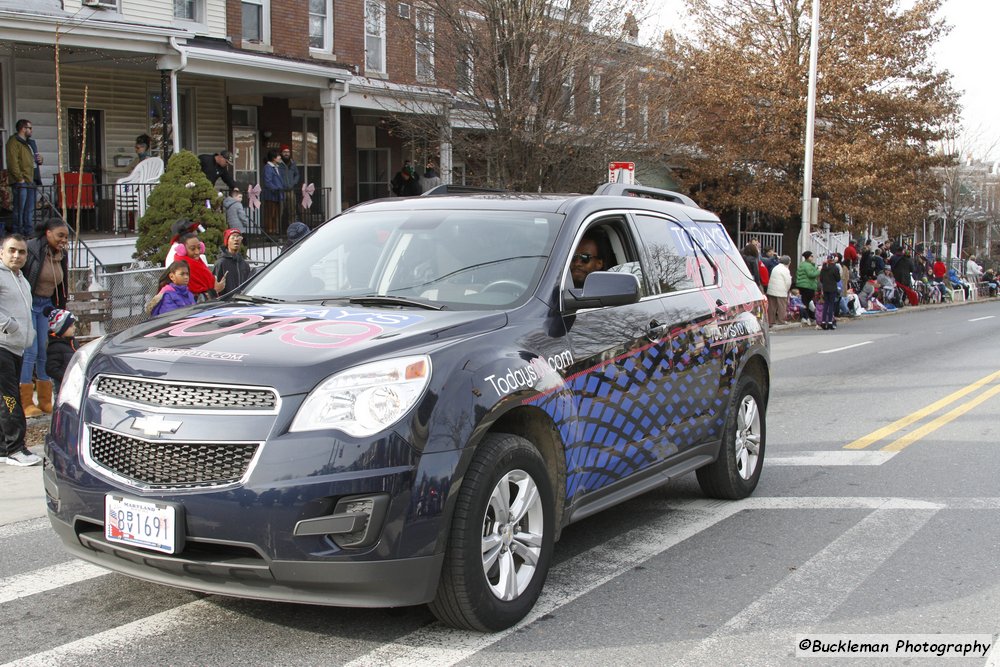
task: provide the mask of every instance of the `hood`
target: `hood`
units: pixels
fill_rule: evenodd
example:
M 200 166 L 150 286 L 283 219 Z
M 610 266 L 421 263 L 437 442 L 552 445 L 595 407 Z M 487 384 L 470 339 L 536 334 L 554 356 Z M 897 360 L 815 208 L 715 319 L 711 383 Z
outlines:
M 465 311 L 461 312 L 299 304 L 262 305 L 220 302 L 210 302 L 172 312 L 106 339 L 90 366 L 89 373 L 119 373 L 164 379 L 272 386 L 283 395 L 308 392 L 322 379 L 339 370 L 384 357 L 430 351 L 454 341 L 497 329 L 507 324 L 507 314 L 494 311 Z

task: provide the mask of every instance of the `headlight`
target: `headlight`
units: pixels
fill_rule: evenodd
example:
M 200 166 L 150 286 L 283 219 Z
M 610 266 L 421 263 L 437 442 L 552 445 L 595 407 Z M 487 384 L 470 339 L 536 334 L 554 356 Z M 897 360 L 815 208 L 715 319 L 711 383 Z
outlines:
M 86 344 L 75 352 L 65 372 L 56 403 L 56 407 L 67 405 L 79 410 L 83 393 L 86 375 L 86 370 L 90 360 L 104 337 L 100 337 Z
M 430 380 L 431 368 L 429 357 L 421 355 L 371 363 L 349 369 L 328 378 L 313 390 L 300 407 L 290 428 L 294 432 L 328 429 L 336 429 L 355 437 L 369 436 L 387 428 L 402 418 L 419 400 Z

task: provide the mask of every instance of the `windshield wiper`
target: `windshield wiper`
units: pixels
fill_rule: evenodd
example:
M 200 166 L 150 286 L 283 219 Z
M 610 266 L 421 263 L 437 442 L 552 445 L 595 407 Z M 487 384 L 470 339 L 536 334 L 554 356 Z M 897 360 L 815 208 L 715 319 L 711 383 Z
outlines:
M 272 297 L 264 296 L 253 296 L 242 293 L 231 296 L 230 300 L 235 301 L 254 303 L 285 303 L 284 300 Z
M 399 296 L 385 295 L 369 295 L 363 296 L 352 297 L 347 301 L 351 304 L 362 305 L 389 305 L 410 306 L 434 310 L 444 310 L 445 306 L 431 303 L 421 300 Z

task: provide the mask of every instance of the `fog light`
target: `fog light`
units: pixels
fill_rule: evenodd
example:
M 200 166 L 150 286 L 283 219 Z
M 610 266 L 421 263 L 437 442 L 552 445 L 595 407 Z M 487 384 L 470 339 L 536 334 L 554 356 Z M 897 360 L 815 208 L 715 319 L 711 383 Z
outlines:
M 351 532 L 329 534 L 330 539 L 341 548 L 360 548 L 370 546 L 377 542 L 380 535 L 382 523 L 389 503 L 389 497 L 384 493 L 379 495 L 346 497 L 339 500 L 335 508 L 334 515 L 346 515 L 356 517 L 354 528 Z

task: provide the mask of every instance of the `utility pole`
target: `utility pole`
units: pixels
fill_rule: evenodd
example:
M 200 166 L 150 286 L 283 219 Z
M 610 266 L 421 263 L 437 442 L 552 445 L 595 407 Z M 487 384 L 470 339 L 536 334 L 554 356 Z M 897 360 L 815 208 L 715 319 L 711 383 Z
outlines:
M 815 112 L 817 75 L 820 0 L 812 0 L 812 25 L 811 30 L 809 72 L 807 107 L 807 117 L 805 137 L 805 149 L 802 208 L 802 224 L 799 237 L 798 250 L 801 255 L 806 250 L 812 222 L 812 213 L 813 209 L 811 191 L 813 166 Z

